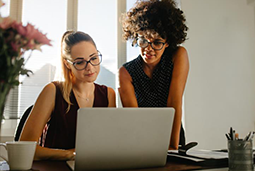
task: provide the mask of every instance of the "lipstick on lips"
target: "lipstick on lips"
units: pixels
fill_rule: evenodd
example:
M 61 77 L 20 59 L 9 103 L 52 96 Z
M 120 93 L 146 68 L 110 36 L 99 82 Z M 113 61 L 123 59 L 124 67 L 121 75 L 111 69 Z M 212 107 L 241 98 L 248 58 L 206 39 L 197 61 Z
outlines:
M 152 57 L 155 56 L 149 53 L 144 52 L 143 55 L 148 59 L 154 58 Z
M 90 77 L 94 75 L 94 73 L 88 73 L 90 74 L 86 74 L 84 75 Z

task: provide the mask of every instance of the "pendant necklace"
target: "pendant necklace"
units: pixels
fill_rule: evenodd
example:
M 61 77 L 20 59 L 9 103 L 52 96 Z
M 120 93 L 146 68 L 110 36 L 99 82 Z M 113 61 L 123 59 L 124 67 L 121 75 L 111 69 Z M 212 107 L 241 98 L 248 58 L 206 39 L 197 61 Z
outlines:
M 86 100 L 87 102 L 91 100 L 88 98 L 89 97 L 85 98 L 81 96 L 76 92 L 76 95 L 80 98 Z
M 79 94 L 77 91 L 73 90 L 74 93 L 80 98 L 86 101 L 87 102 L 89 102 L 91 99 L 92 97 L 93 99 L 92 95 L 94 91 L 90 91 L 92 92 L 88 94 L 87 97 L 84 97 L 80 95 Z M 94 87 L 93 88 L 94 90 Z

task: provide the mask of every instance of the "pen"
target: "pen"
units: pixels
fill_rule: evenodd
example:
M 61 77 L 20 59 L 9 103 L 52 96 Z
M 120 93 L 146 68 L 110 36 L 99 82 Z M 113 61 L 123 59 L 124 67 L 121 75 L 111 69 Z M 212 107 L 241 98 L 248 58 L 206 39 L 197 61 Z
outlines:
M 255 131 L 251 131 L 246 135 L 244 139 L 239 139 L 239 134 L 237 133 L 236 132 L 231 126 L 230 128 L 230 132 L 225 134 L 226 138 L 229 140 L 234 140 L 232 141 L 236 140 L 249 141 L 253 139 L 255 132 Z
M 254 135 L 254 132 L 250 132 L 249 136 L 247 140 L 248 141 L 252 139 Z
M 255 132 L 253 132 L 251 138 L 252 140 L 253 138 L 253 137 L 255 133 Z
M 251 133 L 250 131 L 247 136 L 246 136 L 244 140 L 247 141 L 248 141 L 249 137 L 250 139 Z
M 225 134 L 228 140 L 230 140 L 230 138 L 228 134 Z
M 232 133 L 232 137 L 233 139 L 231 140 L 235 140 L 235 130 L 233 129 Z
M 233 136 L 232 131 L 233 133 L 232 127 L 230 127 L 230 139 L 233 140 Z

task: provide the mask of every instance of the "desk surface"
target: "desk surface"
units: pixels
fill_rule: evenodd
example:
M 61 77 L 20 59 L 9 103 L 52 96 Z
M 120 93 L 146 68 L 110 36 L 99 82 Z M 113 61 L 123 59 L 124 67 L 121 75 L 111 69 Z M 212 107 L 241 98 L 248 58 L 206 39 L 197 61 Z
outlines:
M 205 167 L 193 165 L 184 164 L 171 162 L 168 161 L 165 167 L 154 168 L 140 169 L 134 169 L 133 171 L 168 171 L 193 170 L 216 171 L 227 171 L 228 169 L 229 168 L 210 169 Z M 71 171 L 71 170 L 68 166 L 65 161 L 35 161 L 34 163 L 33 161 L 32 171 L 61 171 Z M 5 170 L 7 164 L 3 162 L 2 161 L 2 165 L 0 162 L 0 170 Z M 127 171 L 131 171 L 132 170 L 125 170 Z
M 228 169 L 228 168 L 210 169 L 205 167 L 192 165 L 169 162 L 168 161 L 165 167 L 154 168 L 140 169 L 133 169 L 132 171 L 175 171 L 194 170 L 219 171 L 227 171 Z M 71 170 L 66 163 L 67 162 L 59 161 L 37 161 L 33 163 L 33 165 L 32 169 L 36 171 L 36 170 L 43 171 L 54 171 L 58 170 L 65 171 L 71 171 Z M 127 171 L 131 171 L 132 170 L 125 170 Z

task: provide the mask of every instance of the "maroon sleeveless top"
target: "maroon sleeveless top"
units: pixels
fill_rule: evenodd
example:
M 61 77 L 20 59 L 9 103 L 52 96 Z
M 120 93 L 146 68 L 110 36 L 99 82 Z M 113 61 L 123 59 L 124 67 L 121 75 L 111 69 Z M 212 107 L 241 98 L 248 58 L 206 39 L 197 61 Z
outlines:
M 51 115 L 51 119 L 50 120 L 47 124 L 41 139 L 41 146 L 45 147 L 63 149 L 71 149 L 75 148 L 76 126 L 77 115 L 77 111 L 79 108 L 79 106 L 77 102 L 74 94 L 71 90 L 70 96 L 70 100 L 73 105 L 70 106 L 70 109 L 67 114 L 66 112 L 68 105 L 68 104 L 64 99 L 62 95 L 61 88 L 61 84 L 58 82 L 53 82 L 56 87 L 56 92 L 55 107 Z M 99 85 L 94 83 L 95 85 L 94 96 L 94 100 L 93 107 L 108 107 L 108 96 L 107 87 L 103 85 Z

